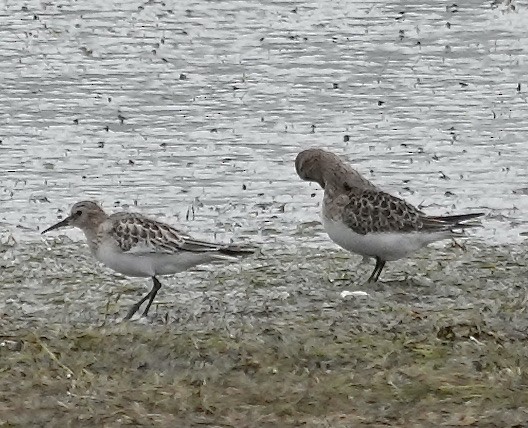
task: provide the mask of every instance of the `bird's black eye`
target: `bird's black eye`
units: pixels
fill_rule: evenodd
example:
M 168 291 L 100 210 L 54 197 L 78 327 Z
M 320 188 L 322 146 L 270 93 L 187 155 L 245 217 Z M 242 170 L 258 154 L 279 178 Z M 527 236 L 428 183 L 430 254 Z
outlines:
M 77 210 L 75 213 L 75 216 L 81 216 L 82 212 L 81 210 Z

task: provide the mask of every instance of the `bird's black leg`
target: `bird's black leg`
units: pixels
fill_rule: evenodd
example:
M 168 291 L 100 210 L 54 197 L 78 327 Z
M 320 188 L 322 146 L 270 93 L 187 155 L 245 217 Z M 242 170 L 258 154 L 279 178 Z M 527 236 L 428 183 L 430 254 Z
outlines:
M 369 284 L 371 282 L 374 282 L 374 279 L 378 269 L 378 257 L 376 257 L 376 264 L 373 271 L 372 272 L 368 280 Z
M 382 271 L 386 263 L 386 262 L 380 259 L 379 262 L 378 272 L 377 273 L 374 279 L 375 282 L 377 282 Z
M 154 277 L 152 277 L 154 283 L 152 288 L 150 292 L 141 299 L 140 301 L 133 305 L 123 320 L 128 320 L 138 311 L 140 307 L 145 301 L 150 300 L 142 316 L 146 316 L 155 297 L 158 291 L 161 287 L 161 283 Z
M 386 262 L 382 260 L 377 255 L 376 257 L 376 264 L 374 269 L 371 275 L 368 280 L 368 282 L 376 282 L 378 279 L 383 269 Z
M 158 279 L 154 276 L 152 277 L 153 283 L 153 287 L 150 293 L 149 294 L 150 296 L 149 301 L 142 315 L 142 316 L 146 317 L 151 306 L 157 294 L 157 293 L 161 287 L 161 284 Z

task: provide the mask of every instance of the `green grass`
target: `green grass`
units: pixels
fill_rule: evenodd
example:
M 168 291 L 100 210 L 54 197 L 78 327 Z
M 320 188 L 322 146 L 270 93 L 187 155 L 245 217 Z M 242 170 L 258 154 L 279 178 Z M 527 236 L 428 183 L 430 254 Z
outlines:
M 327 423 L 331 426 L 426 423 L 432 420 L 447 420 L 454 415 L 470 415 L 478 421 L 496 421 L 498 427 L 509 417 L 524 417 L 528 400 L 528 364 L 524 342 L 488 339 L 477 343 L 460 338 L 448 341 L 438 339 L 432 335 L 415 342 L 405 334 L 356 334 L 339 327 L 329 334 L 308 324 L 291 326 L 286 336 L 274 329 L 250 329 L 238 332 L 237 337 L 221 332 L 182 332 L 175 326 L 139 326 L 129 323 L 108 327 L 41 327 L 21 329 L 4 340 L 0 353 L 0 420 L 3 426 L 23 426 L 45 424 L 132 426 L 136 425 L 187 426 L 198 424 L 229 426 L 295 426 L 302 424 L 315 427 Z
M 358 427 L 400 426 L 405 427 L 456 426 L 502 427 L 525 426 L 528 421 L 528 362 L 525 276 L 526 256 L 522 250 L 478 248 L 439 252 L 440 262 L 421 257 L 387 270 L 384 283 L 372 285 L 350 282 L 348 275 L 357 277 L 363 268 L 350 268 L 350 262 L 339 253 L 282 254 L 251 260 L 242 267 L 190 273 L 163 288 L 149 323 L 119 322 L 131 303 L 144 291 L 137 288 L 141 283 L 113 277 L 96 266 L 90 258 L 64 258 L 52 264 L 49 259 L 62 248 L 38 249 L 25 258 L 42 267 L 22 272 L 8 262 L 2 278 L 0 322 L 0 427 L 52 426 Z M 367 298 L 342 300 L 338 294 L 345 289 L 363 289 L 371 295 Z M 493 266 L 481 263 L 477 260 L 493 260 Z

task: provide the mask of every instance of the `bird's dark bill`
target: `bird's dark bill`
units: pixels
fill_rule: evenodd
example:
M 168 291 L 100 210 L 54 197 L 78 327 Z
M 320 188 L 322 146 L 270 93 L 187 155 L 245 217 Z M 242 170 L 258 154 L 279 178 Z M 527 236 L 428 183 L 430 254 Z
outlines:
M 70 217 L 68 217 L 63 220 L 53 225 L 40 233 L 43 234 L 44 234 L 50 231 L 64 227 L 66 227 L 70 225 Z

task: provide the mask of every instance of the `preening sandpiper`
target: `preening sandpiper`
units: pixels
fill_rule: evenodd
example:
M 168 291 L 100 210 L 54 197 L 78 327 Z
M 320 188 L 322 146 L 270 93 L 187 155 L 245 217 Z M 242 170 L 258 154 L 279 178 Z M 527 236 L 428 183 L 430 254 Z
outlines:
M 468 221 L 484 214 L 475 213 L 441 216 L 429 216 L 402 199 L 382 191 L 333 153 L 320 149 L 308 149 L 298 154 L 295 163 L 297 173 L 303 180 L 317 182 L 324 190 L 322 213 L 323 226 L 331 239 L 337 244 L 348 251 L 364 256 L 376 258 L 375 268 L 369 278 L 369 282 L 377 281 L 387 261 L 398 260 L 435 241 L 460 236 L 464 228 L 473 227 L 477 224 Z
M 197 265 L 223 259 L 234 260 L 237 256 L 250 255 L 255 249 L 234 245 L 227 245 L 196 240 L 167 224 L 146 217 L 140 214 L 125 212 L 109 215 L 94 201 L 83 201 L 74 204 L 68 217 L 45 230 L 41 234 L 67 226 L 78 227 L 83 231 L 91 251 L 95 258 L 112 269 L 127 276 L 152 278 L 153 284 L 152 290 L 131 308 L 125 318 L 130 319 L 139 309 L 144 302 L 149 300 L 142 316 L 147 315 L 157 293 L 162 286 L 156 276 L 173 274 L 184 271 Z

